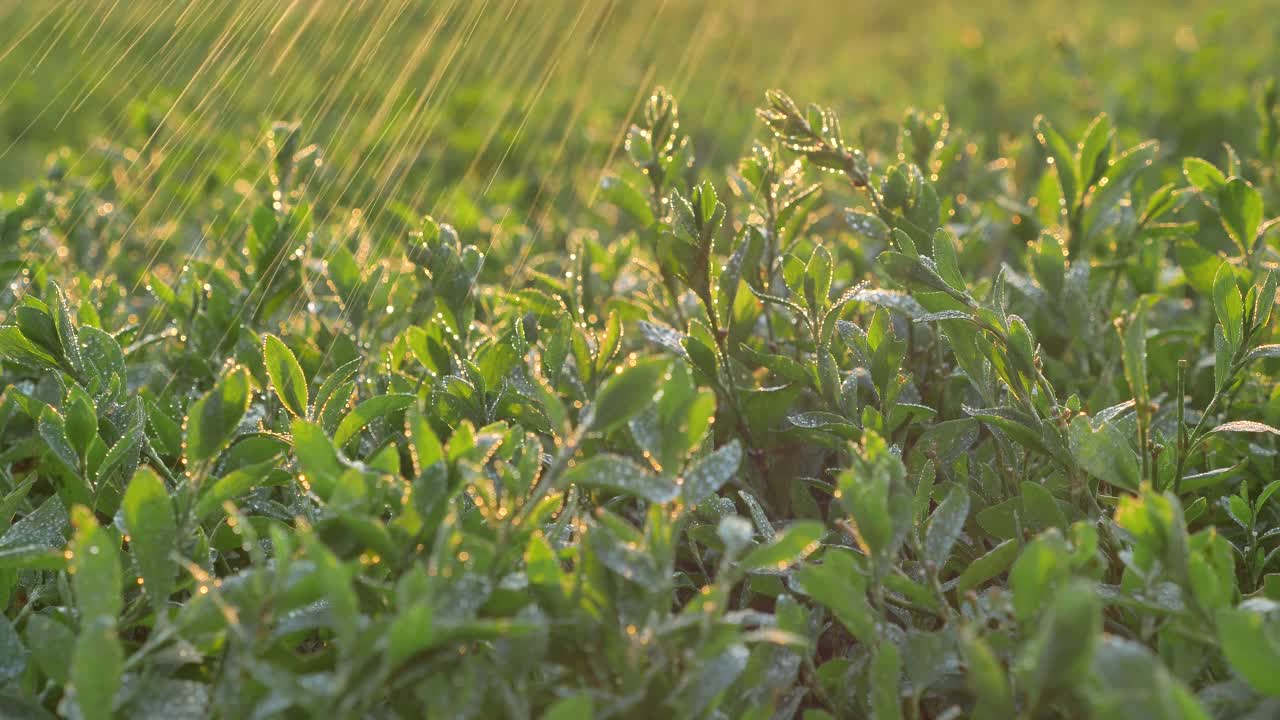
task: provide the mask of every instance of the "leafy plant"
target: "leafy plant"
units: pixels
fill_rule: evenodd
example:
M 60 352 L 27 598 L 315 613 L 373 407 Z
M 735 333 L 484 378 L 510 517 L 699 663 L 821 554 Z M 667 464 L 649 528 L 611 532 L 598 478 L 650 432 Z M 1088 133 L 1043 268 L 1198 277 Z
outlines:
M 72 264 L 40 261 L 38 243 L 65 242 L 55 209 L 8 210 L 28 274 L 0 326 L 0 599 L 0 693 L 7 708 L 34 717 L 652 717 L 1101 718 L 1143 716 L 1179 718 L 1270 716 L 1278 709 L 1277 435 L 1275 183 L 1260 163 L 1179 158 L 1150 140 L 1128 146 L 1106 115 L 1067 135 L 1040 116 L 1025 132 L 1020 165 L 953 126 L 947 114 L 910 112 L 893 132 L 850 139 L 836 112 L 771 90 L 758 114 L 764 136 L 724 178 L 694 163 L 695 144 L 673 94 L 658 88 L 641 102 L 620 162 L 600 187 L 608 207 L 565 217 L 585 224 L 560 247 L 508 247 L 426 215 L 392 242 L 331 209 L 315 212 L 298 165 L 316 154 L 295 125 L 273 125 L 257 168 L 266 179 L 230 217 L 212 202 L 210 226 L 237 229 L 245 249 L 169 247 L 135 292 L 120 266 L 89 277 Z M 1274 122 L 1258 123 L 1262 161 L 1274 159 Z M 85 190 L 128 205 L 100 178 Z M 38 190 L 56 208 L 66 188 L 48 183 Z M 1274 91 L 1264 90 L 1262 118 L 1274 116 Z

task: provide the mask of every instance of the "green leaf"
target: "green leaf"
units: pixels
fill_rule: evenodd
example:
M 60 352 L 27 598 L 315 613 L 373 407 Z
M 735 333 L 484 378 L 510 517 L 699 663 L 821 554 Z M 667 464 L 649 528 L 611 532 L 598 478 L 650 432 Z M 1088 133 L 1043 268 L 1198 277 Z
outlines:
M 978 698 L 979 704 L 975 717 L 990 718 L 1009 718 L 1015 715 L 1013 697 L 1003 665 L 990 645 L 972 631 L 967 631 L 960 634 L 960 646 L 968 669 L 965 675 L 966 683 Z
M 648 227 L 656 221 L 648 201 L 643 194 L 628 182 L 618 177 L 610 175 L 603 178 L 601 182 L 601 188 L 604 198 L 625 212 L 643 227 Z
M 1248 531 L 1252 528 L 1253 522 L 1253 515 L 1252 510 L 1247 502 L 1242 497 L 1235 495 L 1221 498 L 1221 504 L 1228 514 L 1243 530 Z
M 872 712 L 874 720 L 901 720 L 903 716 L 900 687 L 902 667 L 900 656 L 897 646 L 890 642 L 882 642 L 877 649 L 873 659 L 870 674 Z
M 79 473 L 80 461 L 79 455 L 67 435 L 65 419 L 51 406 L 44 406 L 37 422 L 38 433 L 52 455 L 72 472 Z
M 67 567 L 67 563 L 62 552 L 49 547 L 37 544 L 7 545 L 0 548 L 0 569 L 11 570 L 48 570 L 61 571 Z
M 72 555 L 69 570 L 76 602 L 83 623 L 90 625 L 103 622 L 112 627 L 123 609 L 122 586 L 123 580 L 117 540 L 111 531 L 99 525 L 91 512 L 81 505 L 73 509 L 72 518 L 77 530 L 71 545 Z
M 444 448 L 426 417 L 417 407 L 410 409 L 406 414 L 407 431 L 413 442 L 413 448 L 416 454 L 415 461 L 419 473 L 444 458 Z
M 1068 561 L 1065 542 L 1061 533 L 1056 530 L 1050 530 L 1037 537 L 1025 547 L 1010 571 L 1009 586 L 1014 595 L 1013 602 L 1015 613 L 1019 620 L 1025 622 L 1041 613 L 1067 570 Z
M 1223 262 L 1215 275 L 1213 290 L 1214 306 L 1218 320 L 1223 327 L 1232 352 L 1241 345 L 1244 331 L 1244 309 L 1243 298 L 1237 285 L 1234 271 L 1229 263 Z
M 1267 433 L 1275 435 L 1280 435 L 1280 430 L 1268 425 L 1259 422 L 1243 420 L 1229 422 L 1216 426 L 1211 432 L 1217 433 L 1222 432 Z
M 964 407 L 965 413 L 1005 433 L 1010 439 L 1035 452 L 1048 454 L 1048 450 L 1045 446 L 1039 428 L 1033 427 L 1031 423 L 1039 423 L 1038 419 L 1026 413 L 1010 408 L 991 408 L 977 409 Z
M 1023 481 L 1020 485 L 1024 521 L 1034 529 L 1039 530 L 1053 528 L 1066 529 L 1067 523 L 1066 518 L 1057 500 L 1048 489 L 1036 482 L 1030 481 Z
M 1267 484 L 1259 493 L 1253 505 L 1260 509 L 1264 507 L 1267 501 L 1278 491 L 1280 491 L 1280 480 L 1276 480 Z
M 1102 634 L 1102 612 L 1101 601 L 1092 583 L 1082 580 L 1068 584 L 1051 597 L 1046 597 L 1048 608 L 1033 637 L 1022 649 L 1017 665 L 1017 671 L 1030 697 L 1034 699 L 1053 689 L 1079 687 L 1089 670 L 1095 647 Z
M 595 717 L 594 710 L 594 703 L 590 695 L 584 694 L 578 694 L 557 701 L 541 716 L 541 720 L 591 720 Z
M 122 506 L 126 525 L 130 534 L 130 551 L 137 565 L 153 608 L 162 615 L 173 589 L 176 566 L 170 555 L 178 545 L 178 532 L 173 506 L 164 483 L 156 473 L 149 468 L 142 468 L 135 473 L 125 493 Z
M 417 653 L 430 647 L 437 642 L 440 635 L 434 628 L 431 607 L 424 603 L 417 603 L 401 609 L 398 615 L 392 621 L 388 633 L 388 661 L 394 668 Z
M 1191 185 L 1202 191 L 1210 194 L 1215 197 L 1222 186 L 1226 184 L 1226 176 L 1215 166 L 1207 161 L 1197 157 L 1188 157 L 1183 159 L 1182 164 L 1183 173 Z
M 1104 420 L 1094 425 L 1084 416 L 1077 416 L 1070 424 L 1069 437 L 1072 456 L 1087 472 L 1114 486 L 1136 492 L 1140 483 L 1140 471 L 1137 456 L 1125 438 L 1115 426 Z
M 918 697 L 954 672 L 952 663 L 955 647 L 955 633 L 950 629 L 932 632 L 909 631 L 904 642 L 900 644 L 903 669 L 907 686 L 910 690 L 913 697 Z M 927 596 L 931 594 L 921 586 L 918 594 Z M 936 604 L 931 604 L 937 610 Z
M 307 417 L 309 399 L 306 376 L 292 351 L 277 336 L 266 334 L 263 340 L 263 356 L 266 369 L 273 390 L 287 410 L 296 417 Z
M 746 570 L 766 569 L 773 570 L 781 570 L 817 551 L 820 546 L 820 540 L 825 534 L 825 530 L 821 522 L 807 520 L 799 520 L 790 525 L 771 540 L 753 549 L 739 563 Z
M 333 442 L 337 447 L 343 447 L 364 428 L 375 420 L 408 407 L 416 401 L 416 396 L 411 394 L 390 394 L 373 397 L 361 403 L 343 417 L 334 433 Z
M 1214 324 L 1214 375 L 1215 387 L 1219 390 L 1225 389 L 1232 377 L 1231 369 L 1232 359 L 1235 349 L 1230 342 L 1221 324 Z
M 887 561 L 896 551 L 908 532 L 912 515 L 912 498 L 905 486 L 905 468 L 899 458 L 891 453 L 883 439 L 871 432 L 865 432 L 863 439 L 863 447 L 855 458 L 855 465 L 838 476 L 841 503 L 852 516 L 855 537 L 865 553 Z
M 952 288 L 939 272 L 934 261 L 926 257 L 914 257 L 895 251 L 883 251 L 877 257 L 877 261 L 894 280 L 909 288 L 925 291 L 938 291 L 946 293 L 960 302 L 968 302 L 961 288 Z
M 606 322 L 606 332 L 600 340 L 596 352 L 594 368 L 596 372 L 605 372 L 609 363 L 613 361 L 621 345 L 622 337 L 622 329 L 621 320 L 617 312 L 610 312 Z
M 1280 358 L 1280 344 L 1268 344 L 1253 348 L 1245 357 L 1246 362 L 1249 362 L 1260 359 L 1269 359 Z
M 911 474 L 915 485 L 912 500 L 912 516 L 914 525 L 923 525 L 932 502 L 934 484 L 937 478 L 937 471 L 933 460 L 926 460 Z
M 688 505 L 695 505 L 702 502 L 716 493 L 738 470 L 742 457 L 741 443 L 735 439 L 696 461 L 684 474 L 680 489 Z
M 359 617 L 359 606 L 358 599 L 352 585 L 352 573 L 349 567 L 340 560 L 314 537 L 307 537 L 306 542 L 307 555 L 315 564 L 317 572 L 320 577 L 325 598 L 328 600 L 331 612 L 331 624 L 335 633 L 340 651 L 351 651 L 358 631 Z
M 726 318 L 726 324 L 732 324 L 735 320 L 735 310 L 744 306 L 749 307 L 753 304 L 743 296 L 741 302 L 739 292 L 743 277 L 744 268 L 754 268 L 760 261 L 760 254 L 766 241 L 760 228 L 755 225 L 749 225 L 742 232 L 729 258 L 721 267 L 715 283 L 717 288 L 717 318 Z
M 64 684 L 68 681 L 70 668 L 76 641 L 75 633 L 65 625 L 44 614 L 37 613 L 30 616 L 27 621 L 25 631 L 28 645 L 37 666 L 42 672 L 56 682 Z
M 1262 285 L 1258 286 L 1258 294 L 1253 310 L 1253 316 L 1250 320 L 1254 328 L 1263 328 L 1268 327 L 1275 303 L 1277 292 L 1277 285 L 1280 281 L 1277 277 L 1277 273 L 1273 271 L 1268 271 Z
M 1115 132 L 1108 117 L 1104 114 L 1099 114 L 1090 124 L 1078 148 L 1077 163 L 1079 178 L 1083 186 L 1088 187 L 1097 182 L 1105 173 L 1110 153 L 1111 141 Z
M 1189 284 L 1197 293 L 1207 296 L 1211 295 L 1215 275 L 1220 265 L 1218 254 L 1210 252 L 1198 243 L 1192 240 L 1185 239 L 1176 242 L 1174 253 L 1177 263 L 1183 271 Z
M 1132 317 L 1131 322 L 1121 328 L 1118 324 L 1117 329 L 1121 336 L 1123 349 L 1122 356 L 1125 375 L 1136 403 L 1142 408 L 1149 404 L 1148 363 L 1146 340 L 1146 325 L 1145 314 L 1140 309 Z
M 10 621 L 7 617 L 0 615 L 0 685 L 7 685 L 20 677 L 26 668 L 28 660 L 30 654 Z
M 93 622 L 83 626 L 77 639 L 70 670 L 70 678 L 75 700 L 80 710 L 80 716 L 86 720 L 109 720 L 113 717 L 114 699 L 119 688 L 123 670 L 124 654 L 114 628 L 114 617 L 111 623 Z
M 1146 487 L 1141 496 L 1126 496 L 1121 498 L 1114 515 L 1116 522 L 1134 537 L 1136 545 L 1142 549 L 1144 555 L 1152 556 L 1162 564 L 1166 573 L 1176 581 L 1185 580 L 1188 576 L 1189 542 L 1187 536 L 1185 521 L 1179 501 L 1172 493 L 1158 494 Z M 1198 592 L 1202 590 L 1211 592 L 1231 588 L 1219 588 L 1215 582 L 1201 588 L 1191 588 Z
M 932 237 L 933 255 L 940 276 L 953 288 L 962 291 L 966 290 L 966 284 L 961 272 L 956 248 L 958 241 L 953 232 L 940 226 Z
M 171 416 L 169 412 L 159 407 L 154 401 L 144 398 L 149 442 L 154 449 L 163 456 L 177 456 L 181 454 L 183 438 L 183 430 L 178 421 Z
M 126 426 L 122 435 L 108 450 L 97 467 L 95 480 L 98 486 L 100 498 L 102 488 L 105 483 L 114 482 L 122 487 L 126 479 L 132 476 L 138 465 L 143 444 L 145 440 L 145 426 L 146 414 L 141 397 L 135 397 L 133 401 L 126 406 Z
M 1188 494 L 1197 493 L 1233 479 L 1240 480 L 1237 476 L 1247 463 L 1238 463 L 1237 465 L 1184 476 L 1181 485 L 1181 492 Z M 1192 519 L 1188 516 L 1188 522 Z
M 710 382 L 714 382 L 718 375 L 718 365 L 716 353 L 709 344 L 693 336 L 687 336 L 682 339 L 681 344 L 691 363 Z
M 203 487 L 202 492 L 194 510 L 195 516 L 200 519 L 205 519 L 216 512 L 220 512 L 224 503 L 246 494 L 251 490 L 262 485 L 269 477 L 273 468 L 278 464 L 275 458 L 235 469 Z M 312 463 L 304 462 L 304 468 Z M 327 440 L 321 437 L 327 445 Z
M 35 370 L 46 371 L 55 371 L 58 367 L 57 360 L 46 351 L 42 349 L 26 338 L 17 326 L 2 326 L 0 330 L 0 357 Z
M 123 353 L 115 338 L 100 329 L 90 326 L 85 326 L 78 329 L 78 336 L 81 347 L 81 359 L 83 371 L 91 390 L 96 384 L 98 392 L 110 387 L 114 381 L 120 382 L 123 388 L 126 372 Z
M 1037 279 L 1049 294 L 1051 298 L 1060 298 L 1064 287 L 1066 264 L 1066 253 L 1063 245 L 1056 236 L 1046 231 L 1042 233 L 1034 247 L 1035 253 L 1032 257 L 1032 268 Z
M 74 385 L 69 392 L 64 407 L 66 414 L 66 436 L 82 458 L 86 456 L 90 445 L 98 435 L 98 418 L 92 402 L 84 392 Z
M 34 510 L 12 525 L 0 537 L 0 550 L 24 547 L 61 548 L 65 543 L 64 533 L 67 527 L 67 510 L 58 495 L 51 495 Z
M 572 467 L 563 476 L 564 482 L 576 484 L 580 487 L 602 489 L 638 497 L 657 503 L 669 502 L 678 496 L 679 490 L 671 480 L 648 471 L 629 459 L 621 456 L 605 453 L 593 457 Z
M 962 532 L 969 512 L 970 500 L 967 490 L 961 485 L 951 483 L 947 496 L 934 512 L 930 519 L 925 541 L 925 560 L 940 568 L 945 564 L 952 548 Z
M 752 543 L 753 530 L 751 522 L 736 514 L 725 514 L 720 520 L 716 529 L 716 535 L 723 544 L 727 557 L 736 558 L 742 550 Z
M 128 686 L 128 702 L 117 711 L 117 715 L 132 720 L 202 720 L 207 717 L 211 706 L 210 697 L 210 685 L 194 680 L 163 677 L 156 674 L 150 674 L 131 682 Z
M 77 328 L 73 321 L 69 307 L 62 289 L 55 283 L 50 283 L 50 288 L 53 298 L 53 304 L 55 311 L 52 315 L 58 335 L 63 356 L 74 372 L 84 374 L 85 368 L 81 353 L 82 349 Z
M 0 499 L 0 526 L 12 527 L 11 521 L 20 504 L 25 500 L 31 488 L 38 479 L 37 475 L 33 474 L 17 485 Z
M 22 298 L 22 304 L 15 308 L 13 315 L 22 334 L 35 345 L 55 355 L 61 353 L 60 342 L 55 324 L 48 311 L 47 305 L 37 300 L 34 296 L 29 295 Z
M 319 497 L 327 499 L 344 468 L 339 452 L 318 425 L 301 419 L 295 419 L 291 425 L 291 432 L 296 456 L 307 481 Z
M 1034 125 L 1037 141 L 1041 144 L 1048 156 L 1048 160 L 1055 170 L 1062 190 L 1062 196 L 1065 209 L 1074 212 L 1078 202 L 1080 181 L 1079 170 L 1075 164 L 1075 159 L 1069 145 L 1045 117 L 1042 115 L 1035 118 Z
M 1263 204 L 1261 193 L 1243 178 L 1233 177 L 1222 187 L 1218 197 L 1218 201 L 1223 227 L 1244 254 L 1250 253 L 1257 238 L 1258 229 L 1262 222 Z
M 909 198 L 909 185 L 901 166 L 893 168 L 885 174 L 882 190 L 885 204 L 891 208 L 905 208 Z
M 1150 166 L 1157 155 L 1158 145 L 1155 141 L 1147 141 L 1126 149 L 1109 162 L 1105 174 L 1105 184 L 1101 180 L 1094 188 L 1086 213 L 1087 236 L 1091 238 L 1111 227 L 1114 223 L 1110 219 L 1116 215 L 1115 211 L 1142 170 Z
M 705 662 L 689 686 L 691 697 L 682 703 L 689 711 L 691 717 L 704 717 L 713 716 L 708 711 L 715 707 L 713 702 L 730 688 L 747 667 L 750 655 L 746 646 L 740 643 L 732 643 L 716 656 Z
M 830 291 L 832 279 L 832 265 L 833 261 L 830 252 L 825 247 L 819 245 L 814 248 L 812 255 L 805 268 L 806 283 L 811 282 L 814 301 L 809 304 L 813 307 L 820 308 L 826 305 Z
M 242 367 L 236 367 L 219 381 L 212 390 L 191 405 L 187 413 L 186 430 L 186 450 L 188 459 L 192 461 L 206 460 L 218 454 L 235 434 L 238 426 L 246 411 L 250 400 L 250 383 L 248 371 Z
M 980 429 L 977 420 L 970 418 L 945 421 L 933 425 L 923 432 L 916 443 L 916 450 L 931 456 L 936 456 L 939 466 L 944 467 L 948 466 L 967 449 L 978 437 Z
M 325 380 L 317 391 L 311 419 L 315 419 L 323 416 L 331 401 L 345 404 L 351 393 L 341 393 L 340 390 L 354 378 L 360 367 L 362 360 L 358 358 L 348 362 L 334 370 Z
M 670 361 L 665 358 L 651 358 L 627 366 L 604 381 L 599 388 L 591 405 L 589 424 L 592 429 L 606 433 L 622 425 L 652 402 L 663 377 L 670 366 Z
M 1208 720 L 1209 716 L 1196 698 L 1163 664 L 1151 651 L 1139 643 L 1114 636 L 1105 636 L 1094 655 L 1091 674 L 1094 691 L 1091 701 L 1095 715 L 1101 720 L 1130 720 L 1135 708 L 1141 708 L 1142 717 L 1154 720 Z
M 1223 608 L 1217 614 L 1217 635 L 1223 652 L 1233 669 L 1257 691 L 1270 696 L 1280 696 L 1280 674 L 1276 673 L 1276 668 L 1280 666 L 1280 649 L 1274 639 L 1276 623 L 1272 619 L 1278 610 L 1275 602 L 1263 600 L 1250 600 L 1235 608 Z
M 863 643 L 870 642 L 876 637 L 876 617 L 866 597 L 867 580 L 857 567 L 851 554 L 846 551 L 830 548 L 823 553 L 821 564 L 806 566 L 798 571 L 797 578 L 805 594 L 830 610 L 845 628 Z
M 881 218 L 873 214 L 851 209 L 846 209 L 844 215 L 847 225 L 856 233 L 871 240 L 882 242 L 887 241 L 890 235 L 890 228 Z

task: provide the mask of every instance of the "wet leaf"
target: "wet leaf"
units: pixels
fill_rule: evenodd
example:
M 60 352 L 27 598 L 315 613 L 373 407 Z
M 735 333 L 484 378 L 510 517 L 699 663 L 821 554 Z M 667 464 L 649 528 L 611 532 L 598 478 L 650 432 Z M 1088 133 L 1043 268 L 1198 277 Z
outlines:
M 771 539 L 751 551 L 741 560 L 740 565 L 747 570 L 760 569 L 781 570 L 817 551 L 825 531 L 821 523 L 813 521 L 797 521 L 790 525 Z
M 946 497 L 931 516 L 925 540 L 925 560 L 939 567 L 944 565 L 955 543 L 961 534 L 969 512 L 970 500 L 968 493 L 962 486 L 951 484 Z
M 144 588 L 154 608 L 162 613 L 173 590 L 176 566 L 170 556 L 178 544 L 178 529 L 173 507 L 165 484 L 153 470 L 143 468 L 134 474 L 125 493 L 122 506 L 126 525 L 130 534 L 130 551 L 144 581 Z
M 1137 456 L 1119 430 L 1109 422 L 1104 421 L 1094 426 L 1087 417 L 1077 416 L 1070 424 L 1070 443 L 1072 455 L 1086 471 L 1113 486 L 1136 492 L 1140 482 L 1140 473 Z
M 635 496 L 657 503 L 669 502 L 678 496 L 680 489 L 669 479 L 650 472 L 625 457 L 608 454 L 601 454 L 577 464 L 564 474 L 564 481 L 586 488 L 601 489 Z
M 263 358 L 272 389 L 285 407 L 296 417 L 307 417 L 309 404 L 307 381 L 302 369 L 292 351 L 276 336 L 267 334 L 263 340 Z
M 611 376 L 601 385 L 591 405 L 590 423 L 592 428 L 601 432 L 608 432 L 623 424 L 653 401 L 655 391 L 660 385 L 660 380 L 667 372 L 670 362 L 662 358 L 653 358 L 625 367 L 621 371 Z
M 1274 603 L 1259 600 L 1247 602 L 1236 608 L 1225 608 L 1219 611 L 1216 617 L 1218 638 L 1224 654 L 1235 671 L 1239 674 L 1257 691 L 1272 696 L 1280 696 L 1280 677 L 1273 671 L 1280 661 L 1280 649 L 1274 639 L 1274 621 L 1270 619 L 1277 613 Z
M 192 404 L 187 413 L 186 428 L 186 454 L 191 461 L 198 461 L 209 459 L 221 451 L 236 432 L 238 426 L 248 407 L 250 397 L 249 374 L 244 368 L 238 367 L 222 377 L 214 388 Z
M 742 450 L 739 442 L 734 440 L 698 460 L 685 472 L 680 489 L 687 503 L 691 505 L 696 505 L 714 494 L 731 479 L 738 469 L 742 458 Z
M 333 435 L 333 441 L 338 447 L 342 447 L 373 421 L 409 407 L 416 401 L 416 396 L 407 394 L 392 394 L 373 397 L 359 404 L 343 417 Z
M 1280 430 L 1260 422 L 1244 420 L 1238 420 L 1224 423 L 1215 427 L 1211 432 L 1220 433 L 1220 432 L 1243 433 L 1267 433 L 1275 435 L 1280 435 Z
M 1263 211 L 1263 200 L 1260 192 L 1244 179 L 1234 176 L 1222 186 L 1218 194 L 1218 203 L 1223 226 L 1232 239 L 1246 255 L 1252 251 L 1262 219 Z

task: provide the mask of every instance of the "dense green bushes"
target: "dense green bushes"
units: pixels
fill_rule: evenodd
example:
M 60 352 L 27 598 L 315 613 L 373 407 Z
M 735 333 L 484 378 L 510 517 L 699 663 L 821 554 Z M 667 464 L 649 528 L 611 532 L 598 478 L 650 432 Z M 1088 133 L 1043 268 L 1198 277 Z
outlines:
M 1219 166 L 1144 142 L 1124 147 L 1104 115 L 1069 140 L 1043 118 L 1002 158 L 942 114 L 910 112 L 884 147 L 853 147 L 834 113 L 771 92 L 759 114 L 763 138 L 726 178 L 699 171 L 674 98 L 658 89 L 646 100 L 624 142 L 627 160 L 600 187 L 603 200 L 572 233 L 483 237 L 428 218 L 398 238 L 350 213 L 311 210 L 307 182 L 315 153 L 295 126 L 272 127 L 262 167 L 246 164 L 245 183 L 191 190 L 200 203 L 180 224 L 141 223 L 130 172 L 51 175 L 0 209 L 0 251 L 12 281 L 4 292 L 0 577 L 0 682 L 8 711 L 21 715 L 204 717 L 807 717 L 1269 717 L 1279 709 L 1280 583 L 1275 582 L 1277 441 L 1280 412 L 1274 323 L 1277 114 L 1274 92 L 1261 92 L 1256 136 Z

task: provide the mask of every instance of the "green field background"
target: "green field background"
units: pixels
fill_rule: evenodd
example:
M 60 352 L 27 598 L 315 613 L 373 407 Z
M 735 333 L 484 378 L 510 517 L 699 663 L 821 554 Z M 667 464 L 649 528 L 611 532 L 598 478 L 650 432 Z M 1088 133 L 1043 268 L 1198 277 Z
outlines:
M 994 155 L 1003 137 L 1025 135 L 1035 112 L 1046 111 L 1066 130 L 1075 131 L 1097 111 L 1107 111 L 1133 133 L 1162 138 L 1169 152 L 1215 155 L 1223 138 L 1247 136 L 1252 86 L 1277 70 L 1280 20 L 1271 1 L 979 3 L 832 1 L 775 2 L 491 0 L 428 2 L 397 0 L 169 2 L 154 0 L 0 0 L 0 188 L 13 188 L 48 169 L 58 148 L 70 148 L 57 162 L 80 172 L 101 163 L 97 142 L 147 151 L 156 192 L 236 178 L 241 162 L 271 120 L 300 121 L 305 137 L 324 148 L 326 171 L 317 189 L 322 200 L 381 208 L 390 200 L 427 212 L 459 201 L 524 208 L 576 201 L 589 194 L 615 154 L 628 116 L 651 86 L 662 83 L 676 92 L 702 163 L 729 163 L 760 132 L 749 112 L 769 87 L 783 87 L 799 98 L 831 104 L 845 117 L 846 132 L 872 134 L 910 107 L 947 106 L 956 124 L 981 129 Z M 172 215 L 185 206 L 168 202 L 161 206 Z

